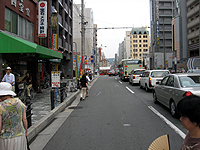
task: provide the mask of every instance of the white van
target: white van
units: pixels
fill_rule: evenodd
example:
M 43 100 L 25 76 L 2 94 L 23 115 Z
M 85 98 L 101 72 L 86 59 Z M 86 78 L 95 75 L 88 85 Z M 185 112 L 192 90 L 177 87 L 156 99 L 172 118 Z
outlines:
M 150 89 L 154 89 L 153 88 L 156 84 L 156 82 L 161 81 L 163 78 L 164 77 L 169 74 L 170 74 L 169 70 L 147 70 L 140 76 L 140 80 L 139 82 L 140 88 L 145 88 L 145 89 L 147 93 Z

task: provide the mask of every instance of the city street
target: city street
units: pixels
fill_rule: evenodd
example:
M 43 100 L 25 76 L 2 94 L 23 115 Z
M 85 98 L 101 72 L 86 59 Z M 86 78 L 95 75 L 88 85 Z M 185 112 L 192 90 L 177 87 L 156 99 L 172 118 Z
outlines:
M 171 117 L 169 110 L 160 104 L 154 104 L 152 98 L 152 92 L 146 92 L 138 86 L 133 86 L 126 82 L 121 82 L 117 76 L 110 77 L 106 75 L 100 77 L 89 91 L 90 95 L 85 101 L 81 101 L 76 107 L 68 107 L 73 110 L 69 116 L 54 135 L 49 141 L 44 148 L 44 150 L 85 150 L 93 149 L 98 150 L 119 150 L 123 149 L 127 150 L 131 149 L 142 150 L 146 150 L 153 141 L 160 136 L 165 134 L 169 134 L 169 137 L 171 150 L 175 150 L 180 149 L 183 140 L 183 136 L 186 134 L 186 130 L 182 126 L 179 120 Z

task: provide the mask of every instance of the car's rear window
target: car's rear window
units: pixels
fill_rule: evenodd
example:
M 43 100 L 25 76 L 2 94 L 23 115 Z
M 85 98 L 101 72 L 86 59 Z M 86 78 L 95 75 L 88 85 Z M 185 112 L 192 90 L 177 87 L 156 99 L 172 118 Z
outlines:
M 179 77 L 180 81 L 182 87 L 200 87 L 200 76 L 186 76 L 182 77 Z
M 169 71 L 153 71 L 151 74 L 152 77 L 163 77 L 169 74 Z
M 138 71 L 134 71 L 135 76 L 136 75 L 139 75 L 143 73 L 145 70 L 136 70 Z

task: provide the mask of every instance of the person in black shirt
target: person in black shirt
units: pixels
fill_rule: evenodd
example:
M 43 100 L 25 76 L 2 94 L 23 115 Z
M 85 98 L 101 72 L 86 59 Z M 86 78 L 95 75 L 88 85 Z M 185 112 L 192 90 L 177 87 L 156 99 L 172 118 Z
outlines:
M 26 87 L 28 96 L 30 97 L 30 89 L 32 86 L 32 77 L 31 77 L 29 72 L 26 72 L 26 75 L 22 81 L 25 81 L 27 85 Z
M 90 89 L 88 87 L 88 85 L 87 80 L 85 74 L 83 74 L 82 78 L 81 78 L 79 83 L 81 86 L 80 99 L 80 101 L 85 100 L 86 94 L 86 90 Z

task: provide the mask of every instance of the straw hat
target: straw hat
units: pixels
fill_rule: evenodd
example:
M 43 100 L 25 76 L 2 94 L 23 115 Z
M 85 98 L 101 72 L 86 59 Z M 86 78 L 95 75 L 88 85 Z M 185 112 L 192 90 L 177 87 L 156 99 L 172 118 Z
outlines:
M 11 95 L 12 96 L 16 96 L 16 92 L 15 94 L 12 90 L 12 85 L 6 82 L 1 82 L 0 85 L 0 96 Z

